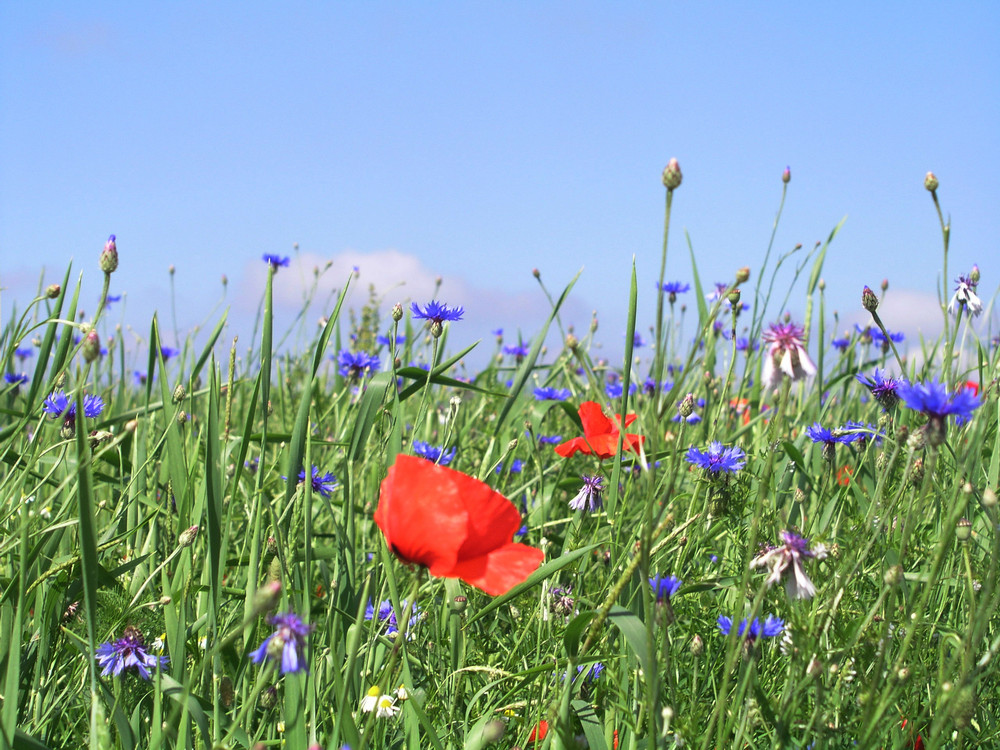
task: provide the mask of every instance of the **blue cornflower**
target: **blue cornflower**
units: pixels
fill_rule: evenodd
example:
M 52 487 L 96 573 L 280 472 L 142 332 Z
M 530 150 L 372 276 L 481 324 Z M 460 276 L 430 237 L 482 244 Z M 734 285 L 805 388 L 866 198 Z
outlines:
M 312 627 L 303 623 L 295 613 L 276 614 L 268 619 L 275 629 L 250 656 L 253 662 L 259 664 L 266 658 L 280 663 L 280 670 L 283 675 L 308 669 L 304 659 L 304 651 L 308 635 Z
M 569 398 L 572 393 L 567 389 L 559 389 L 551 387 L 540 387 L 534 389 L 533 393 L 536 400 L 543 401 L 548 400 L 563 401 Z
M 374 620 L 387 623 L 386 631 L 386 635 L 391 636 L 398 634 L 398 620 L 390 600 L 385 600 L 380 603 L 377 612 L 371 600 L 368 600 L 364 617 L 366 621 Z M 409 622 L 410 633 L 407 639 L 412 639 L 412 628 L 420 620 L 419 608 L 414 606 Z M 405 611 L 407 607 L 407 600 L 403 599 L 400 603 L 401 608 Z
M 553 435 L 549 436 L 539 435 L 538 440 L 539 443 L 545 445 L 555 445 L 563 442 L 563 435 Z
M 857 374 L 856 379 L 869 390 L 877 402 L 887 411 L 896 405 L 899 399 L 897 392 L 900 385 L 907 382 L 903 379 L 897 379 L 884 376 L 883 372 L 876 368 L 872 376 Z
M 454 308 L 450 308 L 445 304 L 433 300 L 422 307 L 415 303 L 411 303 L 411 309 L 412 317 L 416 319 L 425 319 L 438 324 L 442 324 L 446 321 L 456 321 L 461 320 L 464 314 L 464 308 L 460 306 Z
M 127 669 L 135 669 L 143 679 L 150 680 L 150 668 L 162 667 L 167 665 L 169 661 L 168 657 L 151 655 L 146 650 L 141 632 L 133 626 L 127 626 L 124 631 L 122 638 L 112 641 L 103 643 L 96 648 L 95 656 L 99 666 L 103 668 L 102 676 L 118 676 Z
M 633 339 L 633 348 L 641 348 L 647 345 L 645 341 L 638 332 L 634 332 Z
M 724 473 L 734 473 L 742 468 L 745 464 L 745 454 L 739 447 L 726 448 L 718 441 L 713 441 L 706 452 L 700 451 L 691 445 L 685 457 L 688 462 L 696 465 L 714 474 Z
M 380 368 L 380 361 L 378 357 L 363 351 L 352 352 L 343 348 L 336 357 L 339 365 L 338 371 L 340 375 L 353 380 L 359 380 L 366 376 L 377 372 Z
M 122 298 L 122 295 L 107 295 L 105 302 L 105 309 L 110 308 L 111 304 L 119 302 Z
M 672 575 L 662 577 L 656 576 L 648 579 L 651 586 L 656 596 L 656 603 L 662 603 L 667 602 L 677 591 L 682 584 L 682 580 Z
M 655 395 L 658 391 L 655 379 L 647 377 L 643 384 L 643 393 L 650 395 Z M 672 387 L 673 383 L 670 381 L 662 381 L 659 390 L 663 392 L 669 391 Z
M 6 373 L 4 376 L 4 380 L 9 384 L 20 386 L 18 385 L 29 382 L 29 378 L 27 374 L 22 373 L 18 374 L 12 373 Z
M 582 476 L 583 484 L 579 492 L 569 503 L 569 507 L 574 510 L 586 510 L 590 512 L 594 512 L 602 506 L 602 494 L 605 488 L 603 478 L 599 476 Z
M 825 428 L 817 422 L 806 429 L 807 436 L 815 443 L 822 443 L 826 446 L 832 446 L 838 443 L 844 444 L 851 442 L 851 439 L 845 439 L 845 436 L 836 433 L 827 428 Z
M 379 335 L 376 340 L 379 345 L 388 347 L 393 343 L 389 336 Z M 402 335 L 397 335 L 395 338 L 395 344 L 397 347 L 406 343 L 406 336 Z
M 870 327 L 863 329 L 856 323 L 855 328 L 859 334 L 863 334 L 867 333 L 870 337 L 873 343 L 885 349 L 889 349 L 889 339 L 894 343 L 900 343 L 905 340 L 905 335 L 901 332 L 892 332 L 887 329 L 888 339 L 878 327 Z
M 334 474 L 328 472 L 320 476 L 320 469 L 315 465 L 311 467 L 311 483 L 313 491 L 318 493 L 324 497 L 330 497 L 333 491 L 339 484 Z M 305 482 L 306 474 L 305 469 L 301 469 L 298 475 L 299 483 Z M 282 478 L 287 479 L 284 475 Z
M 69 399 L 62 390 L 54 392 L 47 396 L 43 403 L 42 411 L 54 417 L 62 417 L 67 420 L 76 419 L 76 402 Z M 89 418 L 95 418 L 100 415 L 104 407 L 104 402 L 99 396 L 93 395 L 84 396 L 84 415 Z
M 168 347 L 160 347 L 160 353 L 165 361 L 175 356 L 179 353 L 177 349 L 172 348 Z
M 662 291 L 666 293 L 671 297 L 670 301 L 672 302 L 676 299 L 676 295 L 688 292 L 690 289 L 690 285 L 678 281 L 673 282 L 668 282 L 663 284 Z
M 596 681 L 601 675 L 604 670 L 604 666 L 601 662 L 596 662 L 589 665 L 577 665 L 577 673 L 582 674 L 585 681 L 590 682 Z
M 428 443 L 414 439 L 412 443 L 414 454 L 425 459 L 443 466 L 449 465 L 457 452 L 455 446 L 446 451 L 443 447 L 433 446 Z
M 880 432 L 877 426 L 873 424 L 852 420 L 850 420 L 840 427 L 835 431 L 841 436 L 841 442 L 848 444 L 857 441 L 863 443 L 873 438 L 876 444 L 880 444 L 885 436 L 884 433 Z
M 509 472 L 515 474 L 523 472 L 523 460 L 519 459 L 513 459 L 509 468 Z M 502 463 L 497 465 L 493 472 L 499 475 L 504 472 L 504 466 Z
M 262 260 L 267 263 L 274 273 L 276 273 L 280 267 L 288 267 L 290 263 L 290 257 L 282 257 L 275 254 L 266 253 L 262 255 Z
M 834 339 L 830 342 L 834 348 L 840 351 L 846 350 L 851 344 L 851 340 L 849 336 L 844 337 L 839 339 Z
M 133 373 L 133 379 L 137 386 L 145 386 L 147 383 L 148 377 L 147 373 L 141 371 L 135 370 Z
M 779 635 L 784 627 L 784 622 L 779 618 L 769 615 L 762 624 L 759 618 L 755 618 L 749 624 L 745 617 L 738 626 L 738 635 L 743 636 L 749 644 L 753 644 L 759 637 L 773 637 Z M 731 618 L 726 616 L 719 616 L 717 623 L 719 630 L 725 635 L 729 635 L 732 628 L 733 622 Z
M 980 406 L 980 399 L 970 389 L 961 389 L 948 396 L 945 384 L 933 381 L 927 384 L 915 383 L 904 383 L 898 386 L 896 393 L 908 408 L 923 412 L 934 422 L 942 423 L 947 416 L 954 416 L 956 425 L 960 425 L 970 420 L 974 410 Z
M 502 337 L 504 332 L 503 328 L 492 329 L 491 332 L 493 335 L 499 337 L 497 338 Z
M 524 344 L 518 344 L 516 345 L 509 345 L 503 346 L 502 350 L 504 354 L 515 357 L 519 362 L 531 352 L 528 346 Z
M 21 360 L 34 356 L 34 351 L 30 348 L 16 348 L 15 351 L 15 356 Z
M 624 392 L 622 382 L 616 379 L 614 381 L 606 383 L 605 388 L 606 395 L 611 399 L 621 398 Z M 629 394 L 632 395 L 636 392 L 637 388 L 635 383 L 630 383 L 629 390 Z
M 759 342 L 750 342 L 749 337 L 739 337 L 736 341 L 736 350 L 748 353 L 751 351 L 755 351 L 759 350 Z

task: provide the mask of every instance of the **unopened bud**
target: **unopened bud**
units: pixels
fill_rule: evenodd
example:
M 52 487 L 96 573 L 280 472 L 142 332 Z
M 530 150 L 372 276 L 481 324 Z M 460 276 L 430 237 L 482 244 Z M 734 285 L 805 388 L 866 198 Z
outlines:
M 969 275 L 969 279 L 972 285 L 978 285 L 981 277 L 980 272 L 978 265 L 974 264 L 971 270 Z
M 85 361 L 89 363 L 94 361 L 100 357 L 101 349 L 101 344 L 99 336 L 96 330 L 91 329 L 86 335 L 83 342 L 81 350 Z
M 177 415 L 177 423 L 180 425 L 184 425 L 188 420 L 188 415 L 184 410 L 180 410 Z
M 532 270 L 532 274 L 536 279 L 540 279 L 540 272 L 538 268 L 533 268 Z
M 826 286 L 825 279 L 821 277 L 818 282 L 818 287 L 821 292 L 825 291 Z
M 878 299 L 872 290 L 867 285 L 863 287 L 862 298 L 862 305 L 865 310 L 873 314 L 877 310 L 878 304 Z
M 693 413 L 695 401 L 692 393 L 688 393 L 681 402 L 678 407 L 678 411 L 681 417 L 686 419 L 688 417 Z
M 168 272 L 170 276 L 174 276 L 176 270 L 174 265 L 170 264 L 168 267 Z
M 939 182 L 933 172 L 928 172 L 925 177 L 924 184 L 925 189 L 933 193 L 937 190 L 939 186 Z
M 431 323 L 430 330 L 431 335 L 435 338 L 439 338 L 443 332 L 443 324 L 439 321 L 436 320 Z
M 51 284 L 46 287 L 45 296 L 50 299 L 58 298 L 61 292 L 61 286 L 58 284 Z
M 576 336 L 571 333 L 567 335 L 565 341 L 565 345 L 569 350 L 574 351 L 579 347 L 579 341 Z
M 173 403 L 177 403 L 183 400 L 187 396 L 185 387 L 182 383 L 178 383 L 175 387 L 172 395 Z
M 925 472 L 923 459 L 917 459 L 913 464 L 911 474 L 910 476 L 911 482 L 914 486 L 919 486 L 923 480 Z
M 256 614 L 261 614 L 271 610 L 276 607 L 280 599 L 281 591 L 281 585 L 280 581 L 270 581 L 258 589 L 254 596 L 253 603 L 253 609 Z
M 671 158 L 663 171 L 662 178 L 663 185 L 670 191 L 674 190 L 681 185 L 683 176 L 678 162 L 676 158 Z
M 696 633 L 691 640 L 689 648 L 691 655 L 698 656 L 703 652 L 704 646 L 702 638 Z
M 391 316 L 394 321 L 398 322 L 402 319 L 403 315 L 403 306 L 399 303 L 397 303 L 392 306 Z
M 902 566 L 898 565 L 895 565 L 888 568 L 883 578 L 886 585 L 892 587 L 898 586 L 904 580 L 904 572 Z
M 259 701 L 261 708 L 268 710 L 277 705 L 278 699 L 277 689 L 272 685 L 264 689 L 260 694 Z M 272 643 L 280 639 L 276 636 L 272 639 Z
M 884 294 L 887 290 L 889 286 L 889 280 L 886 278 L 884 278 L 881 283 L 880 286 L 881 290 Z
M 782 181 L 784 184 L 788 184 L 791 178 L 790 167 L 786 166 L 786 167 L 782 174 Z
M 116 245 L 116 238 L 114 234 L 111 234 L 99 258 L 99 265 L 102 271 L 106 274 L 114 273 L 118 266 L 118 257 Z
M 734 288 L 727 296 L 728 301 L 733 309 L 738 309 L 739 303 L 740 303 L 741 293 L 738 288 Z
M 500 741 L 504 735 L 505 727 L 504 722 L 498 719 L 489 721 L 483 728 L 482 735 L 483 741 L 487 744 L 494 744 Z
M 197 536 L 199 529 L 199 525 L 192 525 L 178 536 L 178 546 L 183 547 L 188 547 L 193 544 Z
M 225 288 L 228 284 L 228 279 L 227 275 L 223 274 L 221 277 L 221 283 Z
M 983 491 L 982 505 L 987 508 L 995 507 L 998 502 L 998 497 L 995 491 L 992 488 L 988 487 Z
M 136 431 L 138 423 L 136 419 L 132 419 L 125 423 L 124 428 L 125 432 L 133 433 Z

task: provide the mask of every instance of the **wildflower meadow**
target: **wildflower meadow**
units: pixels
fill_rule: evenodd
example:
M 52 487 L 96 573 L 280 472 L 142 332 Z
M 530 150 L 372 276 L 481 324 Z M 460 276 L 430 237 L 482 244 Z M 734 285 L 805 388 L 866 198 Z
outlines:
M 705 275 L 706 259 L 669 244 L 674 198 L 683 194 L 681 167 L 672 159 L 663 173 L 665 220 L 659 277 L 639 278 L 632 264 L 630 298 L 604 301 L 627 312 L 623 357 L 613 362 L 597 357 L 597 326 L 577 332 L 562 317 L 573 283 L 551 291 L 535 273 L 552 310 L 529 335 L 497 336 L 485 365 L 473 372 L 463 363 L 475 344 L 463 331 L 464 310 L 446 299 L 392 300 L 349 311 L 347 277 L 332 308 L 296 317 L 294 336 L 276 329 L 271 287 L 290 259 L 270 253 L 252 343 L 228 338 L 225 312 L 199 333 L 167 347 L 158 315 L 136 341 L 106 320 L 119 263 L 130 263 L 127 238 L 112 235 L 81 271 L 104 282 L 96 313 L 81 317 L 79 268 L 42 281 L 36 298 L 19 303 L 0 331 L 0 641 L 0 743 L 12 748 L 410 748 L 873 748 L 1000 747 L 1000 618 L 998 350 L 990 328 L 992 305 L 979 297 L 980 270 L 948 268 L 950 231 L 932 174 L 923 183 L 941 227 L 940 337 L 908 341 L 878 310 L 889 284 L 859 277 L 855 299 L 868 324 L 844 328 L 825 308 L 822 269 L 840 226 L 812 249 L 763 247 L 758 266 Z M 656 289 L 656 308 L 638 309 L 638 288 Z M 792 176 L 786 169 L 777 198 L 776 231 Z M 791 269 L 791 285 L 775 289 L 778 269 Z

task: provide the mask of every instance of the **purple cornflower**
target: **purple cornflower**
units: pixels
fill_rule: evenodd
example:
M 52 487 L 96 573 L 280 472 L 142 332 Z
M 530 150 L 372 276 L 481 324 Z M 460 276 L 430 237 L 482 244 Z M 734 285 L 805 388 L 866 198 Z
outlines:
M 446 450 L 442 447 L 434 446 L 424 441 L 414 440 L 412 443 L 414 454 L 425 459 L 443 466 L 449 465 L 453 459 L 456 453 L 456 448 L 452 447 L 450 450 Z
M 386 630 L 386 636 L 393 636 L 398 634 L 398 619 L 390 600 L 381 601 L 377 610 L 369 599 L 364 616 L 365 621 L 374 620 L 387 623 Z M 408 633 L 408 640 L 413 638 L 412 628 L 420 620 L 419 608 L 414 607 L 410 617 L 408 629 L 412 632 Z M 403 599 L 400 603 L 401 608 L 405 611 L 407 607 L 407 600 Z
M 54 417 L 63 417 L 65 421 L 75 420 L 76 414 L 76 402 L 69 399 L 62 390 L 54 392 L 47 396 L 43 403 L 42 411 Z M 104 407 L 104 403 L 100 396 L 93 395 L 84 396 L 84 415 L 89 418 L 95 418 L 100 415 Z
M 701 451 L 693 446 L 690 447 L 685 457 L 687 461 L 713 474 L 726 473 L 735 473 L 745 465 L 745 454 L 739 447 L 726 448 L 718 441 L 713 441 L 706 452 Z
M 970 420 L 974 410 L 980 406 L 980 399 L 969 389 L 960 389 L 949 396 L 945 384 L 933 381 L 927 384 L 915 383 L 901 384 L 897 390 L 897 395 L 908 408 L 924 413 L 929 419 L 928 425 L 932 444 L 938 445 L 944 440 L 945 420 L 948 416 L 953 416 L 957 425 L 961 425 Z
M 641 348 L 647 345 L 645 341 L 638 332 L 635 332 L 633 336 L 633 349 Z
M 557 586 L 552 588 L 549 593 L 550 597 L 549 607 L 552 612 L 559 615 L 566 616 L 574 612 L 575 606 L 575 600 L 571 594 L 573 587 L 568 585 L 564 587 Z
M 99 666 L 103 668 L 102 676 L 118 676 L 127 669 L 135 669 L 143 679 L 150 680 L 150 669 L 165 666 L 169 663 L 168 657 L 151 655 L 145 650 L 142 632 L 133 626 L 127 626 L 124 631 L 122 638 L 112 641 L 103 643 L 96 648 L 95 656 Z
M 378 371 L 381 365 L 378 357 L 363 351 L 352 352 L 346 349 L 342 349 L 337 356 L 339 374 L 352 380 L 359 380 Z
M 897 404 L 899 399 L 897 392 L 899 386 L 907 382 L 902 379 L 897 379 L 890 377 L 885 377 L 883 372 L 876 368 L 872 376 L 861 374 L 856 375 L 856 379 L 870 391 L 874 399 L 887 411 Z
M 810 550 L 808 540 L 790 531 L 781 531 L 782 542 L 780 546 L 766 548 L 750 562 L 750 568 L 767 567 L 770 573 L 765 583 L 770 586 L 785 578 L 786 592 L 790 599 L 801 599 L 810 598 L 816 594 L 816 588 L 806 573 L 803 564 L 804 558 L 825 557 L 825 546 Z M 790 569 L 791 575 L 786 576 Z
M 548 400 L 563 401 L 569 398 L 571 394 L 570 389 L 559 389 L 551 387 L 540 387 L 534 389 L 533 393 L 536 400 L 543 401 Z
M 967 309 L 970 315 L 975 316 L 979 315 L 983 308 L 981 300 L 976 293 L 979 277 L 979 269 L 974 264 L 972 273 L 968 276 L 960 276 L 956 281 L 957 287 L 948 307 L 948 313 L 953 314 L 960 311 L 963 307 Z
M 657 603 L 661 604 L 668 601 L 677 591 L 682 584 L 682 580 L 672 575 L 662 577 L 658 576 L 648 578 L 649 583 L 655 594 Z
M 729 284 L 722 282 L 715 282 L 714 284 L 715 290 L 705 295 L 706 299 L 710 304 L 726 297 L 729 290 Z
M 280 663 L 280 670 L 283 675 L 308 669 L 304 659 L 304 652 L 307 637 L 313 626 L 304 624 L 296 614 L 290 612 L 271 616 L 268 621 L 274 626 L 274 630 L 250 656 L 253 662 L 259 664 L 267 658 Z
M 795 381 L 816 374 L 816 367 L 810 358 L 803 339 L 804 330 L 801 326 L 792 323 L 778 324 L 770 324 L 769 329 L 763 332 L 762 337 L 769 346 L 768 352 L 763 364 L 762 379 L 765 386 L 774 389 L 780 384 L 784 374 Z
M 282 257 L 275 254 L 267 253 L 262 255 L 262 259 L 270 268 L 276 274 L 280 267 L 288 267 L 290 263 L 290 257 Z
M 464 309 L 460 306 L 454 308 L 450 308 L 445 304 L 433 300 L 422 307 L 415 303 L 411 303 L 411 309 L 412 317 L 416 319 L 425 319 L 438 324 L 442 324 L 446 321 L 456 321 L 461 320 L 464 314 Z
M 602 507 L 602 494 L 605 489 L 604 481 L 601 476 L 582 476 L 583 484 L 578 494 L 569 502 L 569 507 L 574 510 L 594 512 Z
M 313 491 L 318 493 L 324 497 L 330 497 L 333 491 L 339 484 L 334 474 L 328 472 L 320 476 L 320 469 L 315 465 L 311 467 L 311 484 Z M 299 483 L 305 482 L 306 477 L 305 469 L 301 469 L 298 475 Z M 284 475 L 282 478 L 287 479 Z
M 148 378 L 147 373 L 141 371 L 135 370 L 133 373 L 133 378 L 137 386 L 145 386 Z
M 763 623 L 756 617 L 749 624 L 745 617 L 738 626 L 738 635 L 745 637 L 747 643 L 752 645 L 758 638 L 779 636 L 784 627 L 784 622 L 779 618 L 768 615 Z M 719 616 L 717 623 L 719 630 L 725 635 L 729 635 L 733 625 L 732 618 L 725 616 Z

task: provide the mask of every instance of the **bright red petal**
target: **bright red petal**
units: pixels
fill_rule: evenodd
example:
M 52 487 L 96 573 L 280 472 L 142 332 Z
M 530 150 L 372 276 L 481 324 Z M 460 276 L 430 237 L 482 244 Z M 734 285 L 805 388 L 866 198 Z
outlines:
M 493 596 L 505 593 L 528 578 L 541 564 L 544 554 L 541 550 L 519 543 L 509 543 L 482 556 L 459 561 L 446 572 L 437 573 L 431 568 L 432 574 L 459 578 Z
M 604 414 L 599 404 L 592 401 L 588 401 L 581 404 L 578 410 L 584 429 L 584 434 L 588 439 L 594 436 L 607 434 L 615 430 L 610 420 Z
M 479 557 L 511 543 L 512 538 L 521 525 L 521 516 L 515 505 L 503 495 L 477 479 L 454 471 L 453 478 L 460 497 L 465 505 L 467 522 L 464 540 L 458 550 L 458 562 Z
M 373 519 L 382 531 L 391 550 L 405 561 L 431 567 L 452 565 L 465 538 L 468 521 L 468 511 L 452 475 L 460 473 L 414 456 L 400 455 L 381 484 L 379 504 Z
M 562 457 L 569 457 L 573 455 L 577 452 L 588 454 L 592 452 L 588 442 L 583 437 L 577 437 L 563 443 L 555 447 L 555 452 Z

